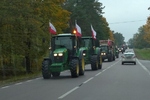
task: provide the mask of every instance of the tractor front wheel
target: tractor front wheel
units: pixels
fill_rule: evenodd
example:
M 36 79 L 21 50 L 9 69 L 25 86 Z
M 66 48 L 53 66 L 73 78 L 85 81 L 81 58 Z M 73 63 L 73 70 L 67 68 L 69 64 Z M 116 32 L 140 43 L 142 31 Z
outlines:
M 44 79 L 49 79 L 51 76 L 51 72 L 49 71 L 49 67 L 51 63 L 50 64 L 50 60 L 44 60 L 42 63 L 42 74 Z
M 82 57 L 81 61 L 80 59 L 79 68 L 80 66 L 79 71 L 79 75 L 84 75 L 85 69 L 85 64 L 84 57 Z
M 103 57 L 99 56 L 99 63 L 98 68 L 101 69 L 102 69 L 102 58 Z
M 73 59 L 70 64 L 70 69 L 72 78 L 73 77 L 78 77 L 79 75 L 79 63 L 78 59 Z
M 94 70 L 98 70 L 98 60 L 97 55 L 93 55 L 92 57 L 91 55 L 91 69 Z

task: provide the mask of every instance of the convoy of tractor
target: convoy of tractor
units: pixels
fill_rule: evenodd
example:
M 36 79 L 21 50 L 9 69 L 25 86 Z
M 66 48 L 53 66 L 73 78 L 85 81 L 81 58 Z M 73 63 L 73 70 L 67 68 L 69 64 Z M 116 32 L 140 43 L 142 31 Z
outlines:
M 92 36 L 79 37 L 74 34 L 70 33 L 62 33 L 64 34 L 53 35 L 51 39 L 51 44 L 49 56 L 43 59 L 42 66 L 42 75 L 44 79 L 48 79 L 52 77 L 56 77 L 60 76 L 61 72 L 66 70 L 70 70 L 71 76 L 72 78 L 77 77 L 81 75 L 84 75 L 85 70 L 85 66 L 86 64 L 90 64 L 91 68 L 91 70 L 95 70 L 102 69 L 102 63 L 106 58 L 110 62 L 115 60 L 115 58 L 118 58 L 118 54 L 115 48 L 115 45 L 113 41 L 111 40 L 99 40 L 92 38 Z

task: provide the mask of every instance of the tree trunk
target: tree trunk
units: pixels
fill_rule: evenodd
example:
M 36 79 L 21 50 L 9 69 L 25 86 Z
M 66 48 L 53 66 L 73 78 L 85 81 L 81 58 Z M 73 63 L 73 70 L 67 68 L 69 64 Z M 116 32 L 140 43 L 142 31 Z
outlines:
M 30 58 L 28 54 L 26 57 L 25 55 L 26 63 L 26 71 L 27 73 L 31 73 L 31 69 L 30 62 Z

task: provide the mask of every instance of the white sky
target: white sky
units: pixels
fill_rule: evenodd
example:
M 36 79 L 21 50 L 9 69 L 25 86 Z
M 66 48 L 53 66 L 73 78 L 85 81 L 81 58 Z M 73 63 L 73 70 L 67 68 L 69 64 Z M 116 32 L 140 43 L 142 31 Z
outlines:
M 148 7 L 150 7 L 150 0 L 98 0 L 106 7 L 102 11 L 106 13 L 102 15 L 106 18 L 106 19 L 109 24 L 110 29 L 120 33 L 125 37 L 125 42 L 126 42 L 131 38 L 133 38 L 133 35 L 138 32 L 138 28 L 146 24 L 147 18 L 149 15 L 150 17 L 150 10 L 148 10 Z M 117 23 L 117 22 L 121 22 L 122 23 Z

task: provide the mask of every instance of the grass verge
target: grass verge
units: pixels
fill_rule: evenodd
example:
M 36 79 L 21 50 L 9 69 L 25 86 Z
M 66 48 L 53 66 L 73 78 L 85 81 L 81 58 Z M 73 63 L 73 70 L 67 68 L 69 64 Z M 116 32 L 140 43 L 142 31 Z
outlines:
M 35 72 L 37 73 L 33 73 L 24 75 L 16 76 L 12 76 L 6 79 L 0 80 L 0 87 L 13 84 L 19 82 L 24 81 L 35 78 L 40 77 L 41 77 L 41 72 Z
M 138 59 L 145 60 L 150 60 L 150 48 L 145 48 L 143 49 L 134 49 L 134 51 Z

